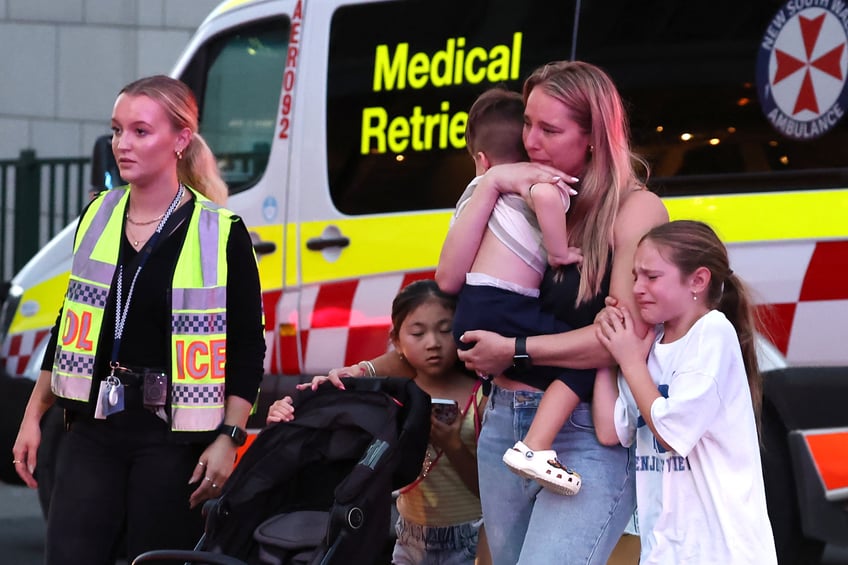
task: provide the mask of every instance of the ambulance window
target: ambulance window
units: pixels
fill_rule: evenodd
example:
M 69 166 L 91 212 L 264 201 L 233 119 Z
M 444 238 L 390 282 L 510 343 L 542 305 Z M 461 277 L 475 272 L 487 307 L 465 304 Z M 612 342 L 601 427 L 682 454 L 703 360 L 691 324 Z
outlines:
M 648 1 L 583 2 L 576 56 L 602 66 L 612 74 L 628 106 L 635 149 L 648 159 L 652 167 L 651 186 L 662 195 L 696 194 L 844 186 L 848 149 L 848 121 L 844 120 L 828 132 L 816 139 L 794 140 L 776 131 L 761 109 L 756 80 L 758 52 L 765 32 L 785 1 L 739 2 L 732 0 L 712 0 L 708 2 Z
M 574 18 L 574 0 L 459 2 L 452 0 L 410 0 L 344 6 L 335 12 L 331 24 L 326 111 L 328 174 L 332 199 L 339 211 L 350 215 L 451 208 L 474 173 L 474 165 L 465 147 L 464 132 L 467 111 L 478 94 L 495 85 L 503 85 L 519 91 L 523 80 L 534 67 L 553 59 L 567 57 L 570 50 Z
M 249 188 L 262 176 L 266 167 L 274 134 L 281 79 L 284 70 L 290 22 L 285 18 L 276 18 L 241 27 L 237 31 L 217 37 L 195 56 L 183 78 L 193 89 L 200 105 L 200 132 L 215 154 L 223 177 L 233 194 Z

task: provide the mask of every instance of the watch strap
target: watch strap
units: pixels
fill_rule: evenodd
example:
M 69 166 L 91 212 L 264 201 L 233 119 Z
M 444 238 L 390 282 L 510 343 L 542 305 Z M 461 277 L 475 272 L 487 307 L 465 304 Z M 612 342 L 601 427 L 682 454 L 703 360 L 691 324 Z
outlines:
M 519 336 L 515 338 L 515 353 L 513 357 L 513 366 L 517 371 L 522 372 L 529 370 L 532 366 L 532 361 L 526 349 L 526 336 Z
M 219 434 L 228 436 L 236 446 L 241 446 L 245 444 L 247 437 L 247 432 L 243 429 L 234 425 L 228 425 L 221 423 L 216 430 Z
M 526 336 L 519 336 L 515 338 L 515 351 L 514 356 L 527 356 L 526 343 Z

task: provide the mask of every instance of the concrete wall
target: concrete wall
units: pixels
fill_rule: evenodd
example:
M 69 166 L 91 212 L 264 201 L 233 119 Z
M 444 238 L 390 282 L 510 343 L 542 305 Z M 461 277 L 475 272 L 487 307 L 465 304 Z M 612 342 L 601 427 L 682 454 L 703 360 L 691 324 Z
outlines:
M 119 89 L 129 82 L 143 76 L 160 73 L 168 73 L 196 28 L 220 0 L 0 0 L 0 159 L 17 157 L 21 149 L 34 148 L 40 157 L 65 157 L 90 156 L 93 142 L 98 136 L 108 132 L 112 105 Z

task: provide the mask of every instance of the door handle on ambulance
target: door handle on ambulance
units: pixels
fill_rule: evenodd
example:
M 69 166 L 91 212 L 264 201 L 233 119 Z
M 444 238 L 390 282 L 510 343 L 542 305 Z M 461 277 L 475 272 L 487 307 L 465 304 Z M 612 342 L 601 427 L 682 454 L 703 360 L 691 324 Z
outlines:
M 311 238 L 306 241 L 306 248 L 313 251 L 325 251 L 324 256 L 329 260 L 334 260 L 338 257 L 337 253 L 342 249 L 350 245 L 350 239 L 342 234 L 339 228 L 335 225 L 326 225 L 319 236 Z M 326 255 L 330 253 L 332 257 Z
M 254 251 L 256 255 L 272 254 L 276 249 L 276 244 L 272 241 L 261 240 L 259 235 L 255 232 L 252 231 L 249 233 Z
M 315 251 L 319 251 L 335 247 L 342 248 L 346 247 L 350 244 L 350 240 L 348 237 L 339 235 L 335 237 L 318 237 L 307 240 L 306 247 L 310 250 Z
M 328 262 L 332 263 L 338 260 L 344 248 L 350 245 L 350 239 L 344 235 L 342 233 L 338 226 L 330 224 L 325 225 L 319 236 L 310 238 L 306 240 L 306 248 L 312 251 L 319 251 L 323 259 Z
M 271 254 L 276 250 L 276 246 L 274 242 L 268 241 L 254 241 L 253 244 L 253 248 L 256 254 L 259 255 Z

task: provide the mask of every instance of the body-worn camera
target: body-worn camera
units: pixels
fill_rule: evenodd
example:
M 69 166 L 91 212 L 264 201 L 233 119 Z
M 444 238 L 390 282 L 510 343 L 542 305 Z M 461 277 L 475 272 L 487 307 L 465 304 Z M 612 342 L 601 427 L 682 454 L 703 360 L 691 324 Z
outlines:
M 143 395 L 143 405 L 156 407 L 165 406 L 167 398 L 168 386 L 168 378 L 167 374 L 159 372 L 144 372 Z

